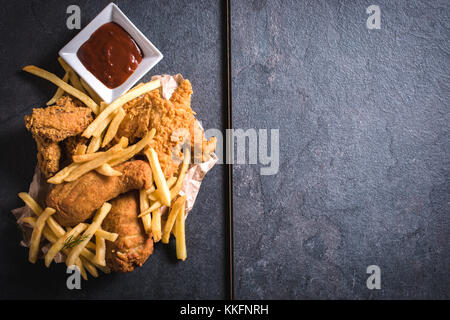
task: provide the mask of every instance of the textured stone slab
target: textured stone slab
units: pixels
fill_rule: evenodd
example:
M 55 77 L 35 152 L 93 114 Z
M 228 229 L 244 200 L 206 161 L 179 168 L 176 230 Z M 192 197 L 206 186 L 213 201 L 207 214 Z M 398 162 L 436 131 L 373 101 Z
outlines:
M 248 299 L 271 298 L 287 299 L 336 298 L 450 298 L 449 265 L 450 204 L 449 161 L 450 139 L 449 132 L 450 8 L 447 1 L 375 1 L 381 7 L 381 30 L 368 30 L 366 8 L 370 3 L 357 1 L 231 1 L 232 23 L 233 127 L 238 128 L 278 128 L 280 132 L 280 170 L 276 176 L 261 176 L 258 165 L 234 166 L 235 258 L 236 297 Z M 381 290 L 368 290 L 366 286 L 366 267 L 373 264 L 380 266 L 382 275 Z

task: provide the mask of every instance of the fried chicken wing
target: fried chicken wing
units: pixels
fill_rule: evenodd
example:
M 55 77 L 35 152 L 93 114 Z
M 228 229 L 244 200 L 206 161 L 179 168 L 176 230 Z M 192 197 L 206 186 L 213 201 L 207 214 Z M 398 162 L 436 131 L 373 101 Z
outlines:
M 38 136 L 54 142 L 59 142 L 69 137 L 77 135 L 83 132 L 85 129 L 93 120 L 91 109 L 83 106 L 81 102 L 74 100 L 68 96 L 64 96 L 57 100 L 56 105 L 44 108 L 34 108 L 32 114 L 25 116 L 25 123 L 28 130 L 31 131 L 34 136 Z
M 48 207 L 54 208 L 56 212 L 53 216 L 62 226 L 71 226 L 84 221 L 89 218 L 94 214 L 95 210 L 101 207 L 103 203 L 112 199 L 123 193 L 136 189 L 147 189 L 151 187 L 152 181 L 152 175 L 150 167 L 147 162 L 140 160 L 126 162 L 113 168 L 123 173 L 121 176 L 112 177 L 104 176 L 94 171 L 85 174 L 75 181 L 59 184 L 54 187 L 47 196 L 46 203 Z
M 38 136 L 35 136 L 35 139 L 37 146 L 38 153 L 37 154 L 38 164 L 41 170 L 44 174 L 47 177 L 51 176 L 57 172 L 60 168 L 59 161 L 61 157 L 61 149 L 58 143 L 47 140 Z
M 153 252 L 153 243 L 152 236 L 145 233 L 141 222 L 138 217 L 139 209 L 139 199 L 137 191 L 131 191 L 118 197 L 111 201 L 112 206 L 111 210 L 103 222 L 102 228 L 107 231 L 120 234 L 118 238 L 115 242 L 106 241 L 106 260 L 107 264 L 113 271 L 120 272 L 129 272 L 134 270 L 136 266 L 141 266 Z
M 41 170 L 47 178 L 51 176 L 59 170 L 60 164 L 60 159 L 62 154 L 61 147 L 58 143 L 64 140 L 64 145 L 66 145 L 66 140 L 79 135 L 93 120 L 92 114 L 90 109 L 85 107 L 81 102 L 68 96 L 64 96 L 57 100 L 56 105 L 45 108 L 37 108 L 33 109 L 33 114 L 25 116 L 25 123 L 26 127 L 32 134 L 36 142 L 38 151 L 38 164 Z
M 201 150 L 200 155 L 195 155 L 203 161 L 207 160 L 210 152 L 214 151 L 216 142 L 215 137 L 209 141 L 204 137 L 204 133 L 202 129 L 199 125 L 190 106 L 191 102 L 192 88 L 189 80 L 183 80 L 174 92 L 169 100 L 164 99 L 161 95 L 159 90 L 154 90 L 125 104 L 123 108 L 127 113 L 118 130 L 116 137 L 116 141 L 123 136 L 127 137 L 131 143 L 142 137 L 152 128 L 156 128 L 156 134 L 150 145 L 154 148 L 158 155 L 159 162 L 166 177 L 173 175 L 178 169 L 179 163 L 176 159 L 181 157 L 181 145 L 186 142 L 192 147 L 197 144 L 198 148 L 194 148 L 194 153 Z

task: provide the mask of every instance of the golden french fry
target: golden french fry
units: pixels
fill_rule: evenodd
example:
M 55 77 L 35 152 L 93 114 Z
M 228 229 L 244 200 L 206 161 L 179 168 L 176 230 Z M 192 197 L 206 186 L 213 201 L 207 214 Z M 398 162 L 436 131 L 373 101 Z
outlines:
M 117 112 L 114 112 L 109 115 L 108 116 L 101 126 L 100 126 L 93 132 L 92 137 L 102 137 L 102 135 L 104 135 L 108 128 L 111 122 L 114 118 Z
M 161 239 L 161 214 L 160 209 L 156 209 L 155 211 L 152 211 L 152 215 L 151 228 L 154 242 L 159 242 Z
M 58 237 L 47 227 L 49 226 L 45 226 L 42 232 L 42 234 L 47 240 L 53 244 L 58 241 Z M 77 259 L 76 263 L 76 266 L 78 266 L 83 279 L 87 280 L 87 276 L 82 263 L 80 259 Z M 23 222 L 25 222 L 29 224 L 33 227 L 35 227 L 36 223 L 36 219 L 33 217 L 27 217 L 23 219 Z M 61 250 L 67 257 L 69 252 L 69 251 L 65 248 Z
M 86 94 L 87 93 L 83 86 L 82 85 L 78 76 L 74 70 L 60 57 L 58 57 L 58 61 L 65 71 L 69 73 L 69 78 L 72 85 L 78 90 Z
M 28 207 L 29 206 L 36 215 L 39 216 L 42 214 L 43 210 L 37 203 L 28 193 L 22 192 L 17 195 L 25 202 L 25 203 Z M 47 224 L 54 234 L 59 237 L 63 235 L 65 232 L 63 228 L 55 221 L 53 217 L 50 216 L 47 220 Z
M 170 194 L 170 190 L 168 186 L 160 165 L 156 152 L 153 148 L 149 148 L 144 152 L 150 164 L 152 171 L 155 183 L 157 187 L 158 194 L 161 199 L 161 203 L 167 206 L 170 206 L 171 198 Z
M 42 213 L 43 210 L 39 205 L 28 193 L 24 192 L 20 192 L 18 195 L 31 210 L 38 216 Z
M 159 88 L 161 84 L 159 80 L 155 80 L 147 83 L 141 86 L 126 93 L 115 100 L 104 109 L 96 118 L 85 130 L 82 135 L 87 138 L 90 138 L 99 126 L 101 126 L 108 116 L 110 114 L 114 112 L 121 107 L 126 103 L 149 91 Z
M 105 254 L 106 252 L 106 244 L 105 239 L 97 235 L 96 236 L 96 251 L 94 260 L 97 265 L 106 266 Z
M 186 249 L 185 234 L 185 218 L 184 209 L 182 212 L 180 211 L 176 218 L 176 231 L 175 229 L 176 237 L 176 247 L 177 259 L 179 259 L 183 261 L 186 259 L 187 255 Z
M 53 97 L 45 104 L 47 105 L 51 105 L 55 103 L 56 103 L 57 100 L 63 95 L 64 91 L 62 88 L 58 87 L 58 88 L 55 93 Z M 67 83 L 69 79 L 69 74 L 67 71 L 62 79 L 62 80 Z
M 105 163 L 107 163 L 112 166 L 114 166 L 128 160 L 140 151 L 151 142 L 156 131 L 152 129 L 137 143 L 122 150 L 118 151 L 115 150 L 111 151 L 112 148 L 106 151 L 104 155 L 90 161 L 80 164 L 79 167 L 72 171 L 65 179 L 65 181 L 73 181 L 77 179 L 86 173 L 99 167 Z
M 125 149 L 120 153 L 117 153 L 118 156 L 112 160 L 108 162 L 111 166 L 115 166 L 120 164 L 128 160 L 138 153 L 150 143 L 154 136 L 156 131 L 155 129 L 152 129 L 137 143 Z
M 100 112 L 101 112 L 109 105 L 105 102 L 104 101 L 100 102 Z
M 78 225 L 66 233 L 55 242 L 46 254 L 45 257 L 45 264 L 48 268 L 49 267 L 52 261 L 58 252 L 62 250 L 66 245 L 67 241 L 69 241 L 74 238 L 75 238 L 88 227 L 88 225 L 84 223 L 79 223 Z
M 186 196 L 181 196 L 183 197 L 178 197 L 176 201 L 173 204 L 171 208 L 164 227 L 163 231 L 162 242 L 167 244 L 168 242 L 169 244 L 170 235 L 174 225 L 176 219 L 179 214 L 183 214 L 184 215 L 186 200 Z
M 71 173 L 72 172 L 80 166 L 80 164 L 78 163 L 72 163 L 61 170 L 52 177 L 47 180 L 48 183 L 55 184 L 59 184 L 63 182 Z
M 51 208 L 46 208 L 38 218 L 36 222 L 36 224 L 33 230 L 30 243 L 29 256 L 29 260 L 31 263 L 35 263 L 37 259 L 38 255 L 40 241 L 41 239 L 42 231 L 46 223 L 46 221 L 51 215 L 55 213 L 55 210 Z
M 80 77 L 80 81 L 83 87 L 88 93 L 93 100 L 98 104 L 100 104 L 103 102 L 100 96 L 84 81 L 83 78 Z M 100 111 L 102 111 L 101 108 Z
M 125 117 L 126 113 L 123 109 L 124 108 L 119 108 L 116 113 L 114 117 L 110 123 L 102 142 L 102 147 L 105 147 L 115 136 L 120 125 L 122 121 Z
M 149 201 L 147 195 L 147 194 L 144 189 L 140 190 L 140 212 L 145 211 L 149 206 Z M 145 233 L 149 234 L 152 230 L 151 229 L 151 216 L 149 215 L 145 215 L 147 216 L 141 217 L 144 228 Z
M 175 184 L 171 190 L 171 197 L 172 199 L 176 197 L 179 193 L 181 190 L 183 184 L 184 178 L 190 163 L 190 149 L 185 147 L 184 152 L 184 156 L 182 166 L 177 180 Z
M 190 163 L 190 150 L 187 148 L 185 148 L 183 162 L 180 171 L 179 175 L 175 184 L 171 190 L 170 189 L 171 199 L 173 199 L 178 195 L 181 190 L 185 175 Z M 159 208 L 163 205 L 160 201 L 155 201 L 148 209 L 141 213 L 138 217 L 142 217 Z
M 87 146 L 85 144 L 82 144 L 78 145 L 75 151 L 76 156 L 77 155 L 81 155 L 85 154 L 87 150 Z
M 95 243 L 91 242 L 88 242 L 86 246 L 86 249 L 89 249 L 95 251 L 96 248 Z
M 97 137 L 93 136 L 90 141 L 88 147 L 86 151 L 87 154 L 95 153 L 96 152 L 100 149 L 101 145 L 101 136 Z
M 113 242 L 117 240 L 118 236 L 118 234 L 116 233 L 109 232 L 100 228 L 95 233 L 95 235 L 105 239 L 111 242 Z
M 106 152 L 104 151 L 100 151 L 102 152 L 88 153 L 80 155 L 73 155 L 72 158 L 73 162 L 76 163 L 80 163 L 90 161 L 95 159 L 101 156 L 105 155 Z
M 148 193 L 148 198 L 152 201 L 158 201 L 161 199 L 159 194 L 158 190 L 155 190 L 156 189 L 152 186 L 153 187 L 147 190 L 146 191 L 147 195 Z M 167 180 L 167 185 L 169 188 L 169 189 L 173 187 L 173 186 L 177 180 L 177 178 L 173 176 L 168 179 Z M 150 194 L 148 191 L 152 189 L 153 190 Z
M 69 266 L 73 265 L 80 254 L 87 244 L 91 239 L 95 233 L 98 228 L 100 228 L 102 222 L 107 215 L 111 209 L 111 204 L 105 202 L 102 206 L 97 212 L 91 223 L 88 227 L 83 234 L 84 239 L 75 247 L 71 250 L 68 257 L 67 256 L 66 265 Z
M 80 259 L 83 263 L 84 266 L 89 273 L 95 278 L 99 277 L 98 276 L 98 273 L 94 264 L 90 261 L 83 257 L 80 257 Z
M 106 163 L 95 169 L 96 171 L 97 172 L 105 176 L 121 176 L 122 174 L 121 172 L 116 170 L 112 168 L 109 164 Z
M 28 72 L 45 79 L 51 82 L 60 87 L 66 92 L 77 98 L 81 101 L 88 107 L 96 114 L 100 113 L 99 112 L 99 106 L 88 96 L 82 92 L 71 86 L 58 77 L 54 74 L 42 69 L 35 66 L 30 65 L 23 68 L 24 71 Z
M 83 264 L 80 259 L 77 259 L 76 263 L 75 264 L 76 268 L 77 266 L 80 273 L 84 280 L 88 280 L 87 274 Z

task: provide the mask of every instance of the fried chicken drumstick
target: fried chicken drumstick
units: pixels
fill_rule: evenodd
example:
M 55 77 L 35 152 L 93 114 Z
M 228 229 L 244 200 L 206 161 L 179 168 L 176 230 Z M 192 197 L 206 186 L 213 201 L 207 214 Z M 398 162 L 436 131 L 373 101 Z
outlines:
M 150 167 L 147 162 L 140 160 L 126 162 L 113 168 L 123 173 L 121 176 L 114 177 L 104 176 L 94 171 L 85 174 L 77 180 L 56 185 L 49 193 L 46 200 L 46 205 L 56 210 L 54 217 L 57 222 L 64 226 L 73 226 L 88 219 L 94 214 L 95 210 L 101 207 L 103 203 L 131 190 L 140 189 L 147 189 L 151 187 L 152 181 L 152 175 Z
M 141 222 L 138 217 L 139 209 L 139 199 L 137 191 L 132 191 L 121 195 L 117 198 L 111 201 L 112 208 L 108 215 L 103 222 L 102 226 L 104 230 L 120 234 L 118 238 L 115 242 L 106 241 L 106 260 L 107 264 L 113 271 L 122 272 L 128 272 L 133 271 L 136 266 L 141 266 L 153 252 L 153 243 L 152 236 L 145 233 Z

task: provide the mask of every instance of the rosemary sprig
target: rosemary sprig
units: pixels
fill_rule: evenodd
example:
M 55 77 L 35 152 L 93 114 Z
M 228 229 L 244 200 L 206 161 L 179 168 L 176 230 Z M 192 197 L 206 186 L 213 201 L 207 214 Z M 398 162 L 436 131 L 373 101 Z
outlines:
M 64 244 L 63 248 L 65 249 L 72 248 L 76 246 L 89 237 L 87 236 L 89 235 L 81 235 L 75 238 L 74 239 L 72 235 L 68 237 L 64 243 Z

